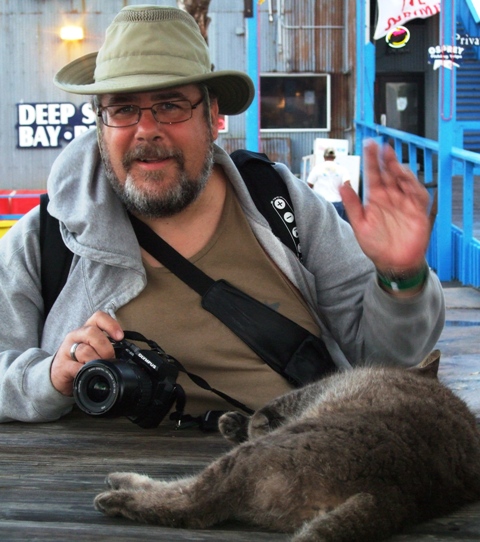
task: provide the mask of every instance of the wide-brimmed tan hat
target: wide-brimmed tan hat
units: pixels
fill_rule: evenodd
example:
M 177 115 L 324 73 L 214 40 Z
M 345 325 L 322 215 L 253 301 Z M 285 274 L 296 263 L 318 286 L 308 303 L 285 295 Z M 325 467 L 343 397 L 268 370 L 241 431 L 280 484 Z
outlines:
M 237 71 L 212 71 L 209 50 L 196 22 L 188 13 L 176 8 L 148 5 L 136 5 L 123 8 L 107 29 L 104 43 L 98 52 L 86 55 L 68 64 L 57 73 L 54 79 L 56 86 L 71 93 L 96 95 L 108 93 L 139 92 L 197 83 L 205 83 L 217 95 L 220 114 L 238 114 L 247 109 L 254 97 L 254 86 L 247 74 Z

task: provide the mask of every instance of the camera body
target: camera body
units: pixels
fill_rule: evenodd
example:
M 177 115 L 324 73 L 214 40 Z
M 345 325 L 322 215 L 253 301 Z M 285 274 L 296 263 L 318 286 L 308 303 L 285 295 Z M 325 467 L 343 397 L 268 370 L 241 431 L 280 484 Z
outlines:
M 133 343 L 125 340 L 112 342 L 115 352 L 115 358 L 108 360 L 100 359 L 86 363 L 79 371 L 74 381 L 73 393 L 77 406 L 83 411 L 92 416 L 105 417 L 125 416 L 141 427 L 146 428 L 157 427 L 173 405 L 177 397 L 177 379 L 179 370 L 175 359 L 167 355 L 154 341 L 146 341 L 152 348 L 143 350 Z

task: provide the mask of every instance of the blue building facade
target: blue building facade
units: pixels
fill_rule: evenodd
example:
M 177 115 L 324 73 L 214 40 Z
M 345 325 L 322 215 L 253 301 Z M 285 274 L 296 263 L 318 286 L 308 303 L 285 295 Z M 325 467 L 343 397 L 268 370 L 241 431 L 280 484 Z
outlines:
M 480 286 L 480 245 L 477 239 L 479 218 L 476 180 L 480 165 L 480 22 L 475 3 L 468 0 L 441 0 L 439 12 L 425 19 L 417 18 L 402 24 L 400 32 L 409 37 L 404 46 L 392 51 L 388 40 L 391 36 L 373 40 L 377 1 L 357 0 L 357 67 L 355 124 L 356 128 L 356 152 L 360 155 L 363 139 L 370 137 L 393 144 L 399 157 L 414 171 L 430 190 L 432 219 L 436 215 L 428 256 L 429 262 L 441 279 L 447 281 L 456 279 L 466 284 Z

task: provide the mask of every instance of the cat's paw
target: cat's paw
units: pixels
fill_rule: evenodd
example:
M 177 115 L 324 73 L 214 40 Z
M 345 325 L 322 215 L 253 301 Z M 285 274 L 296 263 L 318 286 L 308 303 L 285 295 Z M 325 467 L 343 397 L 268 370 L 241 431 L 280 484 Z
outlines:
M 113 490 L 100 493 L 94 500 L 94 505 L 96 509 L 109 516 L 123 516 L 133 520 L 139 519 L 133 512 L 135 505 L 135 492 L 128 490 Z
M 105 481 L 107 487 L 114 490 L 123 489 L 143 490 L 150 489 L 154 484 L 154 480 L 147 476 L 129 472 L 115 472 L 108 475 Z
M 139 490 L 121 489 L 105 491 L 97 495 L 94 500 L 95 509 L 108 516 L 115 517 L 121 516 L 137 522 L 175 527 L 202 528 L 212 524 L 204 522 L 203 515 L 192 514 L 190 496 L 188 491 L 184 493 L 184 485 L 173 483 L 150 490 Z
M 249 417 L 239 412 L 233 411 L 223 414 L 219 419 L 218 426 L 221 434 L 230 442 L 237 444 L 248 440 L 248 435 L 247 428 L 248 430 Z
M 250 419 L 248 430 L 249 439 L 253 439 L 259 437 L 271 432 L 285 423 L 285 418 L 276 411 L 265 407 L 255 412 L 255 413 Z

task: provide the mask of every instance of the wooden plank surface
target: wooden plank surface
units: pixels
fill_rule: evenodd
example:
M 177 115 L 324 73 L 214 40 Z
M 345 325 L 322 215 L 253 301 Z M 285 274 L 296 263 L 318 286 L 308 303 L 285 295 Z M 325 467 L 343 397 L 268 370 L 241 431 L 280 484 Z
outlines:
M 78 411 L 57 422 L 48 424 L 30 424 L 14 423 L 0 425 L 0 542 L 34 541 L 47 542 L 154 541 L 158 542 L 185 541 L 258 542 L 289 540 L 287 535 L 265 532 L 245 525 L 229 523 L 207 530 L 180 530 L 138 524 L 121 518 L 108 518 L 93 508 L 93 499 L 104 487 L 104 477 L 111 471 L 136 471 L 156 477 L 169 478 L 195 473 L 231 447 L 217 434 L 206 434 L 194 429 L 175 431 L 172 426 L 145 431 L 124 418 L 112 420 L 91 418 Z M 441 377 L 468 401 L 480 419 L 480 365 L 479 361 L 480 293 L 473 289 L 446 289 L 447 305 L 447 324 L 438 345 L 442 350 Z M 391 542 L 476 542 L 480 541 L 480 503 L 462 509 L 453 515 L 414 527 L 393 538 Z
M 94 510 L 92 503 L 94 496 L 103 489 L 103 481 L 108 472 L 119 470 L 132 470 L 156 477 L 171 478 L 196 472 L 211 460 L 230 448 L 219 435 L 205 434 L 193 429 L 180 431 L 164 428 L 144 431 L 125 419 L 105 420 L 86 418 L 83 414 L 76 413 L 56 423 L 28 425 L 18 423 L 6 424 L 1 427 L 0 461 L 0 540 L 5 541 L 133 541 L 185 541 L 260 542 L 288 540 L 288 536 L 276 533 L 260 532 L 256 528 L 230 523 L 203 531 L 179 530 L 138 524 L 121 518 L 108 518 Z M 443 518 L 416 527 L 392 539 L 396 541 L 420 542 L 473 541 L 480 541 L 480 504 L 466 508 L 447 518 Z
M 202 531 L 177 530 L 137 524 L 127 520 L 108 518 L 93 508 L 93 497 L 104 488 L 104 478 L 111 471 L 137 471 L 157 477 L 170 478 L 197 472 L 211 460 L 231 447 L 218 435 L 206 434 L 194 429 L 178 431 L 168 427 L 145 431 L 123 418 L 112 420 L 91 418 L 77 412 L 56 423 L 30 425 L 15 423 L 1 425 L 0 433 L 0 541 L 61 541 L 78 540 L 87 541 L 112 540 L 123 541 L 140 540 L 144 541 L 201 540 L 233 541 L 237 542 L 283 540 L 287 538 L 271 533 L 260 533 L 246 526 L 233 525 Z

